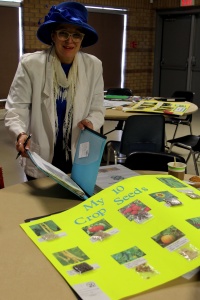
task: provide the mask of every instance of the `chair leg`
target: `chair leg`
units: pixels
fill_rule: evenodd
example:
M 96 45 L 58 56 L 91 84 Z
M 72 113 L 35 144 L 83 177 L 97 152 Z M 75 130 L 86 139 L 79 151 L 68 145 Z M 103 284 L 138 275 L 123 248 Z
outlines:
M 196 161 L 198 161 L 200 154 L 200 153 L 198 153 L 196 159 Z
M 111 146 L 108 145 L 107 148 L 107 165 L 111 164 L 110 163 L 110 156 L 111 150 Z
M 119 121 L 116 127 L 113 129 L 103 134 L 106 135 L 107 135 L 112 132 L 116 130 L 123 130 L 123 127 L 124 121 Z M 103 132 L 103 128 L 102 131 L 100 132 Z
M 193 155 L 192 150 L 190 150 L 190 151 L 187 158 L 186 159 L 186 164 L 187 164 L 191 156 L 192 153 Z
M 187 174 L 187 165 L 185 169 L 185 174 Z
M 178 125 L 180 124 L 177 124 L 175 128 L 174 135 L 173 134 L 173 138 L 174 140 L 178 129 Z
M 115 149 L 114 151 L 114 164 L 117 164 L 118 160 L 118 153 Z
M 171 144 L 171 145 L 168 149 L 168 153 L 170 153 L 171 152 L 174 145 L 175 144 Z
M 192 153 L 194 165 L 197 177 L 198 175 L 199 177 L 199 173 L 196 159 L 195 154 L 194 152 Z
M 186 160 L 186 164 L 187 164 L 191 156 L 192 155 L 194 166 L 196 174 L 197 175 L 199 176 L 198 165 L 197 167 L 197 162 L 195 154 L 195 151 L 194 153 L 191 149 L 189 153 L 189 154 Z
M 115 129 L 116 130 L 123 130 L 124 121 L 119 121 Z
M 186 159 L 186 164 L 187 164 L 192 154 L 195 169 L 196 175 L 200 176 L 199 175 L 199 172 L 197 162 L 198 158 L 200 155 L 200 153 L 198 153 L 197 159 L 195 155 L 196 153 L 191 150 L 193 149 L 191 149 Z M 171 144 L 170 148 L 168 149 L 168 153 L 170 153 L 174 144 Z
M 192 132 L 192 128 L 191 123 L 189 123 L 190 131 L 191 136 L 193 133 Z
M 167 136 L 165 131 L 165 148 L 168 149 L 169 149 L 169 147 L 167 143 Z

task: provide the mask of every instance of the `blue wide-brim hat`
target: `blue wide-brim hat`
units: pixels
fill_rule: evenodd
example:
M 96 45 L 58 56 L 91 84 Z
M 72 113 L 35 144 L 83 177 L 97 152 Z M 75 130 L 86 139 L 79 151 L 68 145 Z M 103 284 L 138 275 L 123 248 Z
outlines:
M 52 6 L 49 12 L 45 17 L 43 22 L 38 29 L 37 34 L 38 39 L 42 42 L 46 44 L 51 45 L 52 44 L 52 40 L 51 36 L 53 28 L 58 24 L 69 24 L 79 26 L 81 30 L 85 35 L 81 45 L 83 47 L 87 47 L 92 45 L 96 43 L 98 39 L 98 34 L 94 28 L 87 24 L 88 20 L 88 13 L 86 7 L 81 4 L 77 2 L 63 2 L 56 6 Z

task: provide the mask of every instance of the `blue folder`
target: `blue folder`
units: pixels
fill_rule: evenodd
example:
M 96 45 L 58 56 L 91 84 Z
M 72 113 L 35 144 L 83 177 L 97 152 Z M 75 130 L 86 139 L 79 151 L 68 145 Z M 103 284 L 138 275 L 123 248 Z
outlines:
M 78 142 L 75 156 L 71 174 L 71 179 L 77 183 L 85 192 L 89 196 L 93 195 L 98 172 L 100 166 L 105 145 L 106 141 L 106 136 L 99 133 L 88 128 L 81 131 Z
M 27 150 L 27 154 L 35 166 L 46 175 L 84 200 L 89 196 L 93 195 L 96 181 L 106 141 L 106 137 L 90 129 L 86 128 L 80 134 L 76 150 L 75 158 L 73 163 L 71 177 L 50 163 L 41 158 L 37 153 Z

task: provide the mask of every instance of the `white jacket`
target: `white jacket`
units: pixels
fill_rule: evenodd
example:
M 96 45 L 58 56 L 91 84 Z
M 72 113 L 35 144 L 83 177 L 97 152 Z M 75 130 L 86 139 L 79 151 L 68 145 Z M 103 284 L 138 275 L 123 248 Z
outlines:
M 54 151 L 55 135 L 55 117 L 53 87 L 53 80 L 52 55 L 49 48 L 48 50 L 40 51 L 33 53 L 23 55 L 20 61 L 12 84 L 9 93 L 6 104 L 5 126 L 9 129 L 15 141 L 19 133 L 23 132 L 32 133 L 31 144 L 30 150 L 35 152 L 48 162 L 52 161 Z M 92 122 L 95 130 L 99 130 L 104 122 L 103 93 L 103 88 L 102 65 L 101 61 L 94 56 L 80 52 L 78 54 L 78 82 L 74 102 L 74 106 L 71 143 L 72 159 L 74 158 L 76 145 L 80 130 L 77 126 L 78 122 L 86 118 Z M 25 170 L 26 174 L 36 178 L 45 176 L 35 168 L 29 159 L 27 159 Z

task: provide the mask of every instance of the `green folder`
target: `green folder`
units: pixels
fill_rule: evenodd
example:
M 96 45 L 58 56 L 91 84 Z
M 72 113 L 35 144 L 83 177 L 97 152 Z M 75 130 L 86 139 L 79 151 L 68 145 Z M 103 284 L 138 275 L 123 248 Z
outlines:
M 127 100 L 131 97 L 130 96 L 120 95 L 106 95 L 105 94 L 104 99 L 111 100 Z

